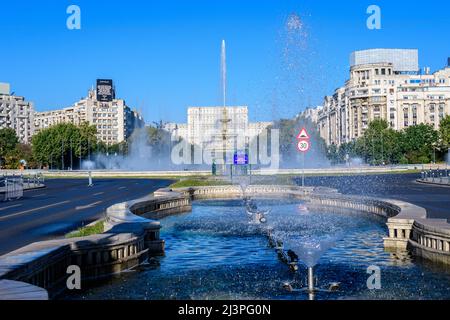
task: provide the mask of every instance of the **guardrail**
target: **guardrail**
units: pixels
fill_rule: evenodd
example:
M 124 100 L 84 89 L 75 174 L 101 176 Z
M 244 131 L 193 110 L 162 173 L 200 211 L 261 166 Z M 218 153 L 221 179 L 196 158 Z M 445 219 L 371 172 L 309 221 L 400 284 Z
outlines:
M 449 185 L 450 187 L 450 171 L 447 166 L 445 169 L 432 169 L 424 171 L 421 172 L 421 179 L 419 179 L 419 182 L 432 183 L 436 184 Z
M 22 198 L 24 190 L 36 188 L 43 186 L 44 180 L 45 182 L 44 176 L 40 173 L 36 173 L 29 175 L 8 175 L 4 174 L 0 179 L 0 200 L 4 201 L 8 201 L 15 200 Z
M 2 200 L 5 201 L 15 200 L 19 199 L 24 196 L 23 195 L 23 179 L 20 177 L 16 178 L 15 176 L 14 178 L 8 177 L 4 177 L 0 183 L 0 191 L 3 191 L 4 195 Z

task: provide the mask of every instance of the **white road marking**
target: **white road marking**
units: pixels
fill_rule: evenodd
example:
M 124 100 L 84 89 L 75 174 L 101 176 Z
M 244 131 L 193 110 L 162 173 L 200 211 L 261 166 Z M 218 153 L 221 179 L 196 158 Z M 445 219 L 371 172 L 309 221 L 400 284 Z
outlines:
M 33 196 L 31 197 L 34 198 L 43 196 L 47 195 L 45 193 L 43 194 L 41 194 Z
M 21 204 L 14 204 L 16 205 L 12 205 L 7 207 L 0 208 L 0 211 L 6 210 L 6 209 L 18 207 L 23 205 Z
M 2 220 L 17 216 L 29 213 L 40 210 L 53 207 L 64 204 L 69 203 L 71 202 L 69 200 L 65 200 L 67 201 L 64 201 L 48 205 L 32 209 L 31 209 L 16 213 L 0 217 L 0 220 Z
M 75 210 L 82 210 L 90 208 L 95 206 L 103 202 L 104 201 L 98 201 L 87 205 L 81 206 L 79 206 L 75 207 Z
M 125 189 L 127 188 L 124 186 L 121 187 L 119 187 L 118 190 Z
M 104 192 L 97 192 L 99 193 L 95 193 L 94 196 L 96 196 L 104 194 Z

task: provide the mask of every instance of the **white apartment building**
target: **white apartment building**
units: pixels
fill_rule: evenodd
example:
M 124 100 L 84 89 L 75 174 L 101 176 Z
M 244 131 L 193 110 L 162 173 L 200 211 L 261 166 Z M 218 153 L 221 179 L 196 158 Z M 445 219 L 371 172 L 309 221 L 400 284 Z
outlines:
M 78 125 L 86 122 L 97 127 L 97 138 L 107 144 L 110 145 L 125 141 L 132 133 L 135 128 L 143 127 L 145 125 L 143 119 L 136 111 L 132 111 L 126 104 L 124 100 L 114 98 L 107 102 L 98 101 L 95 90 L 90 89 L 87 97 L 77 102 L 72 106 L 64 109 L 35 113 L 35 122 L 36 132 L 59 123 L 71 123 Z
M 31 138 L 34 133 L 34 124 L 33 122 L 34 112 L 33 103 L 25 101 L 25 97 L 16 96 L 10 94 L 10 85 L 5 83 L 0 83 L 0 128 L 10 128 L 14 129 L 20 142 L 27 144 L 31 142 Z
M 304 117 L 309 119 L 313 122 L 316 123 L 318 122 L 319 114 L 319 112 L 324 108 L 321 106 L 314 107 L 316 108 L 310 107 L 306 108 L 305 110 L 297 115 L 296 118 Z
M 247 134 L 246 134 L 249 138 L 250 140 L 258 136 L 264 132 L 267 128 L 273 125 L 273 123 L 271 122 L 255 122 L 253 123 L 248 123 L 247 132 Z
M 245 149 L 248 145 L 250 141 L 261 133 L 273 123 L 267 122 L 263 122 L 249 123 L 248 116 L 248 108 L 245 106 L 228 106 L 226 107 L 189 107 L 187 112 L 188 124 L 180 124 L 170 123 L 166 124 L 164 128 L 174 136 L 183 138 L 191 144 L 200 146 L 204 150 L 211 152 L 212 156 L 216 154 L 228 154 L 235 151 Z
M 174 141 L 178 140 L 178 138 L 181 138 L 186 139 L 187 137 L 188 128 L 187 124 L 167 123 L 163 124 L 163 129 L 170 133 L 171 133 L 172 136 Z
M 328 145 L 332 144 L 339 145 L 353 140 L 363 135 L 370 122 L 376 119 L 384 119 L 389 123 L 390 127 L 396 130 L 401 130 L 409 126 L 424 123 L 431 124 L 438 130 L 440 120 L 446 115 L 450 114 L 450 65 L 434 73 L 430 73 L 429 67 L 420 72 L 418 64 L 418 55 L 417 50 L 404 49 L 371 49 L 352 53 L 350 60 L 350 79 L 341 87 L 335 90 L 334 95 L 325 97 L 323 107 L 318 110 L 317 124 L 320 134 L 325 140 Z

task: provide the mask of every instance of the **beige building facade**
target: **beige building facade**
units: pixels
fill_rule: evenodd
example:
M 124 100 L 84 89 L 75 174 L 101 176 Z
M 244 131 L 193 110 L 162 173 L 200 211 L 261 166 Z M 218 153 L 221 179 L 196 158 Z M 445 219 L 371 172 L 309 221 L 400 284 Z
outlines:
M 328 145 L 334 144 L 338 145 L 352 141 L 363 135 L 370 122 L 376 119 L 385 119 L 394 130 L 401 130 L 409 126 L 424 123 L 429 124 L 438 130 L 440 120 L 450 113 L 450 65 L 431 74 L 429 67 L 419 71 L 417 55 L 414 50 L 390 49 L 371 49 L 352 54 L 351 60 L 350 77 L 345 85 L 335 90 L 334 95 L 325 97 L 323 107 L 317 110 L 317 123 L 320 134 L 325 140 Z
M 87 97 L 77 102 L 72 106 L 64 109 L 42 112 L 36 112 L 34 120 L 36 132 L 59 123 L 71 123 L 79 125 L 85 122 L 95 126 L 97 130 L 97 138 L 108 145 L 116 144 L 125 141 L 132 133 L 135 128 L 139 128 L 144 126 L 144 120 L 137 112 L 130 109 L 122 99 L 113 99 L 108 102 L 97 101 L 96 90 L 89 90 Z
M 5 83 L 0 83 L 0 129 L 5 128 L 11 128 L 15 131 L 20 143 L 29 144 L 34 133 L 34 108 L 33 103 L 26 101 L 24 97 L 13 95 L 10 94 L 10 85 Z

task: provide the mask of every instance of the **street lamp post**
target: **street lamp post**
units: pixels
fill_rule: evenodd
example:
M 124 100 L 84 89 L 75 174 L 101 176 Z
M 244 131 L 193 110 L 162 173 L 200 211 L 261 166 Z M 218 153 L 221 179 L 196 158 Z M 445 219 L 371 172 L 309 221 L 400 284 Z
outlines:
M 376 162 L 375 161 L 375 150 L 374 139 L 374 135 L 372 135 L 372 157 L 373 161 L 372 159 L 372 163 L 374 166 Z
M 70 170 L 74 169 L 73 168 L 73 149 L 72 151 L 73 145 L 73 141 L 71 138 L 70 143 Z
M 62 139 L 61 152 L 61 156 L 62 166 L 62 170 L 64 170 L 64 142 Z
M 82 138 L 80 135 L 79 152 L 79 170 L 81 170 L 82 156 Z
M 91 160 L 90 147 L 90 141 L 89 136 L 87 140 L 88 148 L 88 160 L 90 161 Z
M 436 148 L 436 144 L 434 141 L 431 145 L 433 150 L 433 159 L 432 163 L 435 164 L 436 164 L 436 154 L 435 150 Z

